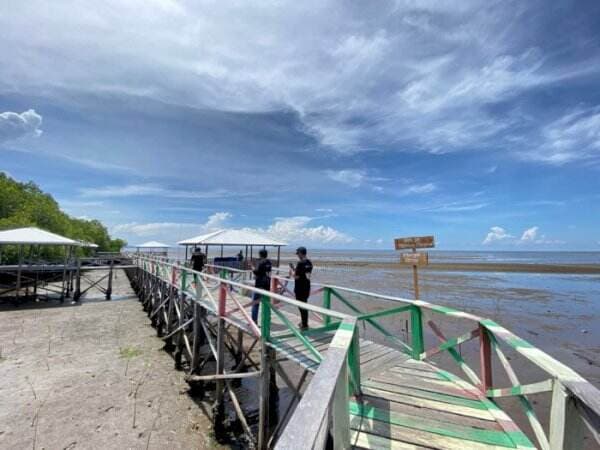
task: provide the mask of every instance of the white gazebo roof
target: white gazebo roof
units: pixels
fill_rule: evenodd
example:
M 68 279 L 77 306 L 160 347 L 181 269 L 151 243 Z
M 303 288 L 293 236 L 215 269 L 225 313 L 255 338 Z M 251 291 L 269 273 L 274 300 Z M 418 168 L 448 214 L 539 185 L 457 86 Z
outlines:
M 170 248 L 170 246 L 166 244 L 156 241 L 149 241 L 142 244 L 135 246 L 135 248 Z
M 15 245 L 28 244 L 51 245 L 64 245 L 79 246 L 80 244 L 76 241 L 63 236 L 33 227 L 26 227 L 3 231 L 0 231 L 0 244 L 11 244 Z
M 286 246 L 287 243 L 275 240 L 267 236 L 252 231 L 231 229 L 223 229 L 177 242 L 180 245 L 212 245 L 235 246 L 273 246 L 277 247 Z
M 99 246 L 97 244 L 90 242 L 82 240 L 78 240 L 78 242 L 81 247 L 92 248 L 98 248 Z

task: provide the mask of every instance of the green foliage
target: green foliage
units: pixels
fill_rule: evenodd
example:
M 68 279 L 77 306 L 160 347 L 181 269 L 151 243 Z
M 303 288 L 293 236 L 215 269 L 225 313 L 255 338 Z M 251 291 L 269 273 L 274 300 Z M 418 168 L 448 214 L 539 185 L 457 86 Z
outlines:
M 60 210 L 58 203 L 50 195 L 43 192 L 33 182 L 21 183 L 16 181 L 5 174 L 0 172 L 0 230 L 33 226 L 71 238 L 91 242 L 98 245 L 98 251 L 107 251 L 116 252 L 126 246 L 126 242 L 120 239 L 111 239 L 105 226 L 97 220 L 87 220 L 74 218 Z M 62 249 L 52 248 L 42 249 L 42 257 L 49 258 L 57 257 L 62 253 Z M 16 249 L 3 249 L 3 262 L 15 259 Z M 79 254 L 84 254 L 90 250 L 78 249 Z
M 120 357 L 124 359 L 129 359 L 134 358 L 142 354 L 142 350 L 140 348 L 136 347 L 123 347 L 119 349 L 119 351 Z

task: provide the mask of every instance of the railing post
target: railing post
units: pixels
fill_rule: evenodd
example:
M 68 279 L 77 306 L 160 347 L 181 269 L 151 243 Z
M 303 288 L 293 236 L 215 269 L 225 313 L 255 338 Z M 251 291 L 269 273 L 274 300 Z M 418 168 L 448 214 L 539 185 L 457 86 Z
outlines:
M 324 287 L 323 292 L 323 308 L 327 309 L 331 309 L 331 289 L 328 287 Z M 329 325 L 331 321 L 331 317 L 327 315 L 324 318 L 324 326 L 328 326 Z
M 353 386 L 348 386 L 349 390 L 351 387 L 355 396 L 360 397 L 362 393 L 361 392 L 361 384 L 360 361 L 360 344 L 359 338 L 358 327 L 354 327 L 354 330 L 352 338 L 352 342 L 348 350 L 348 363 L 350 371 L 350 374 Z M 340 324 L 341 327 L 344 324 Z
M 411 310 L 411 334 L 412 356 L 414 360 L 420 360 L 420 356 L 424 351 L 424 343 L 422 321 L 422 312 L 419 306 L 415 305 L 412 305 Z
M 480 324 L 479 327 L 480 359 L 480 365 L 481 389 L 484 394 L 493 387 L 492 370 L 491 345 L 490 338 L 485 327 Z
M 266 295 L 261 296 L 261 305 L 260 309 L 261 317 L 261 375 L 259 413 L 258 448 L 261 450 L 266 449 L 268 445 L 269 409 L 270 379 L 270 350 L 268 343 L 270 338 L 271 312 L 270 298 Z
M 561 450 L 565 449 L 572 450 L 579 450 L 583 448 L 583 423 L 575 404 L 574 399 L 558 379 L 554 379 L 550 417 L 550 427 L 549 438 L 550 450 Z

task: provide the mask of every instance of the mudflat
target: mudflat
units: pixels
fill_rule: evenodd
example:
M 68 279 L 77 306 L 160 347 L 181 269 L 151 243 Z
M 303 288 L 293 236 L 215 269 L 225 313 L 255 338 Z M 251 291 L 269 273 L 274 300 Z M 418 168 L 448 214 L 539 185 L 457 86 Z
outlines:
M 189 395 L 183 372 L 174 371 L 172 357 L 164 351 L 162 340 L 157 337 L 122 271 L 117 271 L 112 301 L 104 301 L 99 294 L 84 298 L 81 305 L 60 304 L 56 302 L 25 305 L 17 309 L 0 309 L 0 397 L 2 401 L 0 411 L 0 448 L 21 449 L 110 449 L 198 449 L 221 448 L 211 438 L 209 418 L 204 413 L 210 406 L 196 402 Z
M 425 271 L 449 271 L 472 272 L 504 272 L 527 273 L 572 274 L 600 274 L 600 265 L 590 264 L 550 264 L 504 263 L 431 263 L 426 266 L 419 269 Z M 342 267 L 362 267 L 370 269 L 382 269 L 409 270 L 413 266 L 408 266 L 404 264 L 387 262 L 353 261 L 351 260 L 344 261 L 322 260 L 318 259 L 319 266 Z

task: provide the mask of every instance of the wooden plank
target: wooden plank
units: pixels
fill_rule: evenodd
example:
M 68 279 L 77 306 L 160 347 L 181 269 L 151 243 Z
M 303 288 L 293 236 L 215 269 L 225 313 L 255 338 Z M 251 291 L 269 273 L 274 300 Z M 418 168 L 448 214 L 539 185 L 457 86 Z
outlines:
M 414 237 L 396 238 L 394 241 L 396 251 L 397 250 L 419 248 L 433 248 L 435 245 L 434 240 L 434 236 L 420 236 L 418 237 Z
M 382 357 L 368 362 L 369 363 L 363 364 L 361 362 L 361 371 L 367 376 L 371 373 L 375 371 L 382 372 L 392 367 L 396 364 L 396 361 L 400 352 L 395 351 Z
M 484 429 L 480 429 L 432 420 L 422 417 L 416 417 L 393 411 L 385 410 L 366 404 L 361 404 L 351 401 L 349 405 L 351 415 L 355 416 L 359 416 L 365 419 L 372 419 L 376 422 L 382 422 L 388 429 L 394 426 L 404 427 L 416 431 L 421 431 L 446 437 L 453 438 L 465 441 L 498 446 L 499 447 L 514 448 L 513 442 L 508 435 L 503 431 Z
M 455 425 L 481 429 L 496 430 L 502 430 L 495 420 L 486 420 L 468 415 L 458 415 L 446 409 L 432 409 L 414 405 L 409 402 L 397 402 L 390 399 L 375 396 L 368 394 L 364 394 L 363 401 L 367 404 L 383 411 L 395 412 L 401 414 L 412 417 L 418 420 L 423 419 L 434 421 L 449 427 L 453 427 Z
M 366 363 L 368 362 L 384 356 L 387 354 L 394 352 L 394 350 L 389 347 L 386 347 L 382 346 L 382 347 L 364 356 L 361 355 L 361 362 L 365 362 Z
M 351 433 L 351 443 L 354 449 L 394 450 L 427 450 L 432 448 L 430 447 L 425 447 L 388 439 L 388 438 L 354 430 Z
M 370 377 L 368 381 L 362 383 L 366 385 L 374 383 L 381 387 L 385 386 L 387 390 L 394 391 L 404 388 L 408 388 L 428 392 L 444 394 L 455 397 L 468 399 L 478 401 L 478 397 L 456 386 L 445 388 L 438 386 L 424 386 L 417 381 L 401 383 L 374 375 Z
M 287 346 L 276 343 L 270 342 L 268 345 L 273 348 L 283 356 L 300 364 L 301 366 L 314 373 L 319 365 L 319 363 L 305 354 L 301 352 L 297 351 L 293 349 L 290 350 Z
M 438 372 L 427 371 L 399 366 L 395 366 L 391 367 L 388 371 L 397 373 L 408 376 L 427 378 L 438 380 L 440 380 L 440 376 L 436 373 Z
M 353 430 L 367 434 L 361 442 L 367 442 L 371 445 L 365 448 L 395 448 L 397 447 L 381 447 L 388 442 L 394 445 L 401 445 L 397 448 L 412 448 L 410 447 L 402 447 L 402 445 L 414 445 L 443 450 L 505 450 L 507 447 L 484 444 L 472 441 L 468 441 L 453 437 L 443 436 L 428 432 L 389 424 L 367 418 L 355 416 L 351 416 L 350 421 Z
M 465 406 L 409 395 L 405 393 L 395 392 L 391 392 L 370 387 L 363 385 L 362 389 L 365 394 L 377 396 L 381 398 L 400 403 L 418 406 L 422 408 L 426 408 L 434 410 L 448 411 L 459 415 L 478 418 L 484 420 L 497 421 L 487 410 L 470 406 Z

